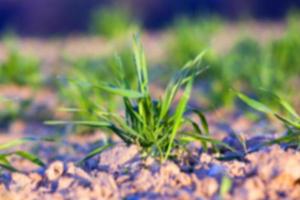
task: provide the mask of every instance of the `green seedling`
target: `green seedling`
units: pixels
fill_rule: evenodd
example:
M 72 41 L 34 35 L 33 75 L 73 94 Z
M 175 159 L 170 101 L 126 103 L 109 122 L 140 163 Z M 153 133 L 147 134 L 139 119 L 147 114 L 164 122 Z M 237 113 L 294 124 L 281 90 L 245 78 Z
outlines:
M 196 76 L 202 73 L 207 68 L 199 67 L 203 54 L 198 55 L 195 59 L 187 63 L 170 81 L 162 97 L 157 100 L 153 99 L 149 90 L 148 71 L 146 60 L 142 46 L 137 38 L 135 38 L 133 46 L 134 57 L 137 76 L 137 88 L 131 86 L 124 76 L 123 67 L 121 60 L 119 60 L 119 73 L 117 81 L 113 84 L 104 83 L 100 84 L 86 83 L 93 88 L 98 88 L 100 92 L 104 91 L 114 95 L 122 97 L 124 108 L 124 113 L 122 114 L 108 111 L 97 104 L 93 107 L 99 120 L 89 121 L 73 121 L 69 122 L 63 121 L 56 121 L 48 122 L 48 124 L 62 124 L 71 123 L 92 126 L 109 129 L 120 137 L 126 144 L 136 144 L 142 147 L 144 151 L 152 155 L 157 156 L 164 160 L 170 157 L 174 148 L 183 144 L 188 140 L 197 140 L 201 141 L 204 148 L 206 149 L 210 146 L 215 147 L 217 143 L 221 143 L 211 138 L 205 116 L 198 110 L 188 108 L 188 102 L 192 91 L 192 87 Z M 200 119 L 199 124 L 186 116 L 188 112 L 195 113 Z M 175 98 L 182 87 L 183 93 L 174 107 Z M 185 129 L 185 125 L 191 125 L 192 131 Z
M 21 171 L 15 167 L 10 163 L 9 158 L 9 157 L 13 156 L 17 156 L 29 161 L 39 166 L 45 166 L 41 159 L 36 156 L 35 155 L 25 151 L 15 150 L 11 150 L 11 149 L 21 145 L 24 144 L 26 144 L 30 142 L 35 142 L 40 141 L 40 140 L 33 138 L 32 138 L 26 137 L 28 138 L 23 138 L 10 141 L 6 143 L 0 144 L 0 169 L 5 169 L 11 171 Z
M 81 165 L 86 161 L 91 158 L 99 154 L 105 150 L 112 146 L 112 144 L 110 143 L 108 143 L 104 145 L 96 148 L 94 149 L 90 152 L 83 158 L 76 163 L 77 165 Z
M 277 103 L 278 103 L 282 110 L 281 112 L 278 110 L 276 111 L 268 106 L 241 93 L 237 93 L 238 97 L 248 105 L 257 110 L 268 115 L 276 117 L 279 120 L 284 124 L 288 131 L 286 135 L 273 140 L 269 142 L 268 143 L 268 144 L 281 143 L 286 143 L 292 145 L 296 144 L 298 147 L 300 144 L 300 116 L 291 105 L 290 103 L 276 95 L 273 95 L 273 97 Z

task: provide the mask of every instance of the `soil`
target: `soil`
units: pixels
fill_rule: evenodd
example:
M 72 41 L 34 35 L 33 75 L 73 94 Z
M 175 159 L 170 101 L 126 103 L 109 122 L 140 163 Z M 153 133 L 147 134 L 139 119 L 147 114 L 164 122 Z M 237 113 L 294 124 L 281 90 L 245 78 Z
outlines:
M 86 135 L 65 134 L 56 142 L 44 142 L 23 145 L 17 149 L 27 150 L 38 155 L 47 165 L 43 167 L 38 167 L 17 157 L 11 157 L 12 164 L 23 172 L 3 172 L 0 177 L 0 199 L 10 200 L 25 199 L 121 199 L 250 199 L 300 199 L 300 152 L 294 149 L 286 149 L 275 144 L 269 147 L 261 147 L 239 160 L 220 161 L 216 156 L 210 153 L 202 152 L 200 144 L 196 143 L 189 144 L 185 153 L 175 160 L 170 160 L 163 163 L 151 157 L 146 157 L 136 145 L 127 146 L 116 137 L 112 136 L 115 145 L 107 149 L 99 155 L 88 160 L 81 165 L 77 165 L 77 162 L 93 149 L 104 144 L 110 136 L 101 132 L 97 132 Z M 207 114 L 213 135 L 242 152 L 246 151 L 237 140 L 236 133 L 246 141 L 247 150 L 258 146 L 264 141 L 280 134 L 282 130 L 269 122 L 259 123 L 253 123 L 242 115 L 234 114 L 222 110 Z M 11 124 L 9 128 L 0 135 L 3 142 L 16 138 L 27 136 L 41 137 L 46 136 L 54 136 L 56 132 L 55 128 L 46 126 L 40 123 L 36 123 L 18 121 Z M 227 192 L 221 195 L 220 190 L 224 177 L 231 179 L 231 186 Z M 221 120 L 225 115 L 227 120 Z
M 161 163 L 153 158 L 143 156 L 137 146 L 127 146 L 115 138 L 116 145 L 87 161 L 81 166 L 76 166 L 76 162 L 92 149 L 105 141 L 107 136 L 100 132 L 86 136 L 71 135 L 57 143 L 42 143 L 23 146 L 22 149 L 27 149 L 37 153 L 47 163 L 47 167 L 37 167 L 30 163 L 18 158 L 12 158 L 13 164 L 24 172 L 4 172 L 0 177 L 0 187 L 1 199 L 221 199 L 300 199 L 300 152 L 293 149 L 284 149 L 277 145 L 262 148 L 258 151 L 249 154 L 242 160 L 221 161 L 212 155 L 201 151 L 198 144 L 189 144 L 189 150 L 180 159 Z M 230 178 L 232 186 L 228 193 L 220 195 L 221 182 L 224 176 Z

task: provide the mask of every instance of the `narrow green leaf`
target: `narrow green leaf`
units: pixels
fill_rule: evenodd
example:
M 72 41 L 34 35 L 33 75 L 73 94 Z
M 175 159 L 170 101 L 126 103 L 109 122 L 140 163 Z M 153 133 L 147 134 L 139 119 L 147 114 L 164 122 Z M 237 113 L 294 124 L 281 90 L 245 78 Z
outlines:
M 83 125 L 87 126 L 102 127 L 107 127 L 111 126 L 111 123 L 95 121 L 45 121 L 44 123 L 47 125 L 63 125 L 70 124 Z
M 276 117 L 286 125 L 289 126 L 296 128 L 296 129 L 300 129 L 300 124 L 299 122 L 295 122 L 289 119 L 278 114 L 275 114 Z
M 270 108 L 263 104 L 258 101 L 252 99 L 245 95 L 241 93 L 237 93 L 238 97 L 251 107 L 261 112 L 268 114 L 274 114 L 274 113 Z
M 148 85 L 148 73 L 146 61 L 144 51 L 138 35 L 135 35 L 134 38 L 133 46 L 134 56 L 136 66 L 138 75 L 138 80 L 140 91 L 140 92 L 144 94 L 148 94 L 149 90 Z
M 196 114 L 197 114 L 197 115 L 199 118 L 201 122 L 202 127 L 203 127 L 206 134 L 209 134 L 209 128 L 208 123 L 205 116 L 204 115 L 201 111 L 194 109 L 191 111 Z
M 176 134 L 182 122 L 182 120 L 188 101 L 189 100 L 192 89 L 193 83 L 193 79 L 192 79 L 188 82 L 182 97 L 181 98 L 177 106 L 174 116 L 174 123 L 170 137 L 170 139 L 168 147 L 164 159 L 166 159 L 168 158 L 172 148 Z
M 97 87 L 107 92 L 111 92 L 110 93 L 118 95 L 123 97 L 134 98 L 140 98 L 144 97 L 144 94 L 137 91 L 132 90 L 128 89 L 126 89 L 114 87 L 102 85 L 98 85 L 95 87 Z
M 24 138 L 12 140 L 8 142 L 1 144 L 0 145 L 0 150 L 4 150 L 15 147 L 16 146 L 22 145 L 23 144 L 29 142 L 37 141 L 37 139 L 30 137 L 26 137 L 28 138 Z
M 17 169 L 12 166 L 9 162 L 6 157 L 6 155 L 2 154 L 0 154 L 0 167 L 1 167 L 10 171 L 14 172 L 18 171 Z
M 279 103 L 280 101 L 280 104 L 284 107 L 287 112 L 293 116 L 293 117 L 298 118 L 299 121 L 300 119 L 300 117 L 293 107 L 286 101 L 280 98 Z
M 28 152 L 22 151 L 17 151 L 12 153 L 15 154 L 25 159 L 30 161 L 35 164 L 39 166 L 45 166 L 45 165 L 42 160 L 41 160 L 36 156 Z
M 216 145 L 222 146 L 227 149 L 233 152 L 237 152 L 237 150 L 236 150 L 225 143 L 216 139 L 213 138 L 209 136 L 201 135 L 197 134 L 197 135 L 190 133 L 181 133 L 182 137 L 180 137 L 180 141 L 181 140 L 188 142 L 192 142 L 197 141 L 203 142 L 204 141 L 209 142 Z
M 65 112 L 79 112 L 84 111 L 82 109 L 78 108 L 66 108 L 62 107 L 64 108 L 59 108 L 58 111 Z
M 87 160 L 97 155 L 98 154 L 99 154 L 103 151 L 112 146 L 112 145 L 113 144 L 109 143 L 103 146 L 99 147 L 98 147 L 93 150 L 84 157 L 84 158 L 77 162 L 77 165 L 81 165 L 82 164 Z

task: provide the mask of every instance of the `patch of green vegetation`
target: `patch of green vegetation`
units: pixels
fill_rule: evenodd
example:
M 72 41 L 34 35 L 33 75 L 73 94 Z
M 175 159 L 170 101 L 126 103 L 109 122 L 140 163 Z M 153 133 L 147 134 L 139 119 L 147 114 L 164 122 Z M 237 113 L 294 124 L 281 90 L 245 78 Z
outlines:
M 91 19 L 90 29 L 92 33 L 103 36 L 109 38 L 113 38 L 125 35 L 131 32 L 136 32 L 139 26 L 138 23 L 130 13 L 128 10 L 120 8 L 114 7 L 105 7 L 100 9 L 99 9 L 94 12 Z
M 168 65 L 174 68 L 178 68 L 178 66 L 183 66 L 187 60 L 190 60 L 196 57 L 201 51 L 208 50 L 203 58 L 203 65 L 214 62 L 215 56 L 214 52 L 210 51 L 212 37 L 215 32 L 219 29 L 221 25 L 221 21 L 217 18 L 201 19 L 196 19 L 194 20 L 184 17 L 176 20 L 173 26 L 170 31 L 171 37 L 167 47 L 168 54 L 166 62 Z
M 123 50 L 119 55 L 103 57 L 98 59 L 84 58 L 69 62 L 72 67 L 67 73 L 66 77 L 63 77 L 59 82 L 59 95 L 66 108 L 61 110 L 72 111 L 72 120 L 78 120 L 82 119 L 89 120 L 93 120 L 97 119 L 96 111 L 95 107 L 101 106 L 106 108 L 111 111 L 117 111 L 120 107 L 120 100 L 110 93 L 105 91 L 99 91 L 99 89 L 95 87 L 90 87 L 90 83 L 94 85 L 98 85 L 104 82 L 114 82 L 116 77 L 119 72 L 118 64 L 119 60 L 124 61 L 124 75 L 127 81 L 134 84 L 136 81 L 134 76 L 136 72 L 134 66 L 134 62 L 131 54 L 127 51 Z M 81 128 L 77 126 L 76 129 L 79 132 L 93 132 L 91 128 Z
M 20 52 L 18 52 L 16 48 L 11 47 L 10 46 L 8 55 L 6 59 L 2 62 L 0 62 L 0 83 L 2 84 L 6 84 L 27 85 L 33 87 L 39 87 L 42 82 L 42 76 L 39 70 L 39 61 L 36 59 L 29 57 L 21 55 Z
M 238 97 L 242 100 L 248 105 L 257 110 L 268 115 L 273 116 L 282 122 L 288 130 L 286 135 L 282 136 L 267 143 L 269 144 L 273 144 L 275 143 L 280 144 L 285 143 L 289 145 L 290 146 L 295 146 L 299 147 L 300 145 L 300 116 L 291 105 L 289 102 L 278 96 L 274 94 L 272 94 L 273 101 L 278 103 L 278 109 L 273 109 L 268 106 L 260 101 L 255 100 L 241 93 L 237 93 Z
M 135 64 L 137 76 L 137 87 L 133 86 L 126 78 L 122 62 L 118 60 L 119 66 L 118 74 L 115 82 L 110 84 L 105 81 L 97 84 L 90 82 L 86 84 L 92 88 L 98 88 L 100 92 L 105 92 L 122 97 L 124 108 L 124 114 L 112 112 L 99 105 L 94 105 L 93 109 L 98 119 L 93 121 L 89 120 L 83 120 L 69 122 L 61 121 L 53 121 L 47 123 L 53 125 L 71 123 L 91 126 L 109 129 L 120 137 L 126 144 L 136 144 L 142 147 L 144 151 L 152 155 L 160 157 L 163 160 L 171 157 L 173 148 L 186 144 L 186 142 L 197 140 L 201 142 L 206 151 L 210 146 L 216 151 L 216 145 L 223 143 L 213 139 L 210 135 L 207 122 L 204 115 L 198 110 L 189 108 L 188 103 L 192 90 L 193 83 L 195 79 L 205 68 L 199 66 L 203 54 L 198 55 L 195 59 L 189 62 L 176 73 L 169 83 L 163 96 L 157 100 L 153 99 L 149 90 L 148 69 L 144 52 L 142 46 L 137 38 L 135 38 L 133 48 Z M 194 113 L 199 117 L 199 122 L 194 121 L 185 114 Z M 174 108 L 175 100 L 182 87 L 183 92 Z
M 282 38 L 274 40 L 269 43 L 262 46 L 256 40 L 248 38 L 244 38 L 234 45 L 234 47 L 217 61 L 217 65 L 212 64 L 211 77 L 212 77 L 211 98 L 215 105 L 233 106 L 235 94 L 231 92 L 231 89 L 246 91 L 259 96 L 261 89 L 280 94 L 285 94 L 288 99 L 292 97 L 292 94 L 296 92 L 296 87 L 293 86 L 293 81 L 299 79 L 300 67 L 300 59 L 297 54 L 300 50 L 300 29 L 298 17 L 292 15 L 288 21 L 288 28 L 287 32 Z M 264 99 L 262 96 L 262 100 L 266 101 L 270 101 L 269 104 L 273 104 L 273 99 L 268 98 Z
M 22 118 L 24 114 L 28 109 L 30 105 L 30 100 L 17 100 L 9 99 L 2 97 L 0 97 L 0 104 L 1 102 L 0 111 L 0 127 L 4 127 L 6 126 L 12 121 L 18 118 Z
M 210 45 L 213 34 L 217 31 L 221 24 L 219 20 L 194 21 L 187 18 L 178 21 L 172 30 L 174 34 L 170 41 L 168 48 L 170 53 L 167 58 L 166 63 L 170 66 L 178 66 L 177 64 L 191 58 L 204 49 L 208 49 L 207 53 L 203 59 L 203 64 L 210 67 L 209 71 L 202 81 L 205 88 L 201 88 L 206 92 L 205 95 L 209 101 L 212 108 L 223 106 L 230 108 L 234 107 L 235 94 L 231 91 L 233 89 L 246 92 L 246 91 L 259 96 L 261 89 L 280 94 L 284 93 L 288 98 L 292 98 L 297 89 L 294 83 L 299 79 L 300 69 L 300 60 L 296 53 L 300 51 L 300 36 L 299 15 L 292 14 L 288 17 L 287 32 L 282 38 L 273 40 L 265 44 L 262 44 L 252 37 L 242 37 L 228 52 L 220 53 L 209 50 Z M 273 101 L 267 97 L 264 101 L 268 100 Z
M 212 81 L 212 97 L 214 104 L 218 106 L 223 105 L 231 107 L 233 104 L 235 95 L 231 91 L 232 87 L 239 90 L 243 89 L 254 90 L 254 88 L 263 87 L 267 87 L 270 81 L 267 79 L 271 77 L 269 66 L 262 64 L 265 55 L 263 54 L 264 52 L 261 46 L 254 39 L 248 38 L 244 38 L 235 44 L 235 45 L 226 55 L 222 56 L 218 62 L 218 64 L 212 67 Z
M 276 77 L 279 83 L 278 86 L 281 85 L 286 94 L 288 87 L 284 87 L 288 81 L 299 78 L 300 70 L 300 58 L 297 52 L 300 52 L 300 25 L 299 20 L 300 22 L 300 16 L 296 14 L 291 14 L 288 18 L 288 25 L 286 34 L 281 38 L 274 41 L 270 44 L 271 54 L 271 61 L 272 59 L 271 65 L 274 65 L 273 70 L 277 70 Z

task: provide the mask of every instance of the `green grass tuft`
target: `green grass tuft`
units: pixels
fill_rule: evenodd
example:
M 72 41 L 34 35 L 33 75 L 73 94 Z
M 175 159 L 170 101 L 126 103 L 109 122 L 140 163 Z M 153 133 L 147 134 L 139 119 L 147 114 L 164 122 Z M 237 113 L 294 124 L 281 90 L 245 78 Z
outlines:
M 207 123 L 205 117 L 200 111 L 188 108 L 188 102 L 190 98 L 194 81 L 196 77 L 203 72 L 206 68 L 200 66 L 203 54 L 199 54 L 194 60 L 190 61 L 179 70 L 169 83 L 162 97 L 158 99 L 153 99 L 149 90 L 148 69 L 144 51 L 138 37 L 134 37 L 133 49 L 137 80 L 137 89 L 124 77 L 124 71 L 122 62 L 119 62 L 119 72 L 118 79 L 113 84 L 104 82 L 95 84 L 91 83 L 87 83 L 90 87 L 99 89 L 99 93 L 106 92 L 121 97 L 123 102 L 124 110 L 123 114 L 112 112 L 97 105 L 93 107 L 98 119 L 93 121 L 86 120 L 84 121 L 74 121 L 70 123 L 92 126 L 109 129 L 119 136 L 126 144 L 136 144 L 142 147 L 144 151 L 152 155 L 160 157 L 163 160 L 169 158 L 174 148 L 185 144 L 186 139 L 198 140 L 202 142 L 204 148 L 207 149 L 209 145 L 215 147 L 218 142 L 210 137 Z M 186 116 L 188 112 L 194 113 L 200 118 L 199 122 L 196 122 Z M 48 122 L 49 124 L 64 124 L 69 122 L 62 121 Z M 182 88 L 183 92 L 176 104 L 175 97 L 178 97 L 178 93 Z M 192 131 L 186 129 L 185 126 L 191 125 Z

